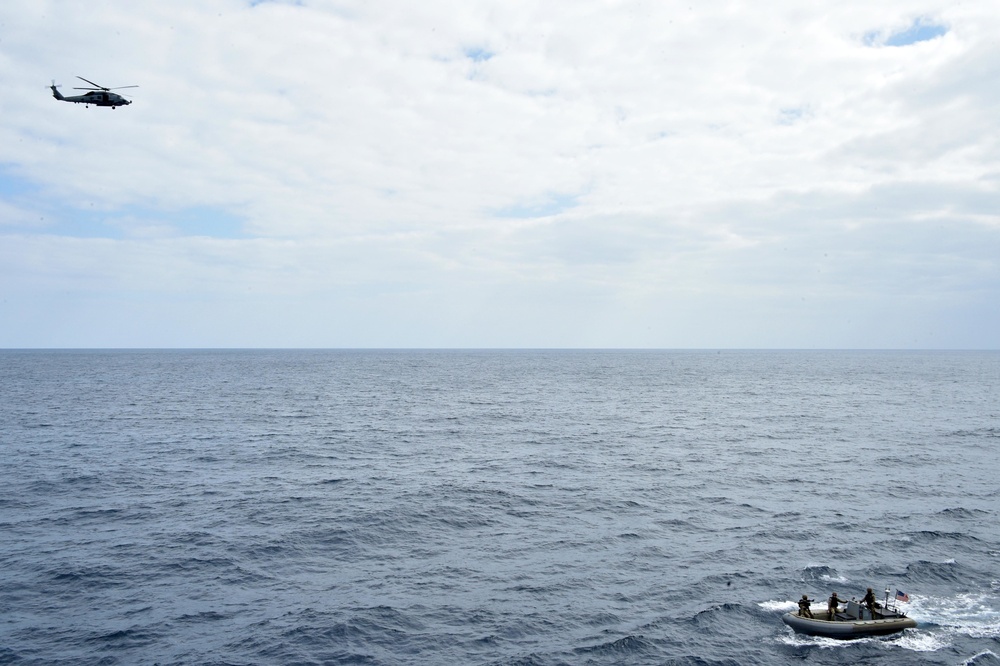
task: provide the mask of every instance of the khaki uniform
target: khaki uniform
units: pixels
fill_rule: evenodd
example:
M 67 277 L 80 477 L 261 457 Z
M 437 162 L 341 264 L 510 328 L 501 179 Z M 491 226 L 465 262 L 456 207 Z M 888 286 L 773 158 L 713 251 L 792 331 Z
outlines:
M 866 607 L 872 614 L 872 618 L 876 617 L 875 616 L 875 611 L 877 603 L 873 591 L 869 588 L 866 594 L 862 600 L 862 605 Z
M 839 604 L 843 602 L 837 596 L 834 592 L 828 600 L 828 609 L 827 613 L 828 617 L 828 620 L 832 620 L 836 619 L 835 614 L 838 610 Z

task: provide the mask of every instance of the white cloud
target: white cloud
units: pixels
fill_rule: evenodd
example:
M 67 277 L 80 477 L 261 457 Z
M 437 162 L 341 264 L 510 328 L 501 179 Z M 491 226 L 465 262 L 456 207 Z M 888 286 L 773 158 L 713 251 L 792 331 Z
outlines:
M 927 331 L 945 317 L 966 321 L 998 296 L 997 133 L 997 8 L 889 1 L 870 8 L 829 5 L 629 2 L 471 3 L 332 2 L 104 3 L 96 7 L 67 2 L 12 1 L 0 9 L 4 46 L 0 176 L 3 292 L 27 312 L 42 302 L 57 320 L 69 297 L 135 311 L 136 323 L 105 344 L 763 346 L 997 346 L 982 325 L 914 338 L 909 329 L 918 320 Z M 70 88 L 77 74 L 110 86 L 137 84 L 133 106 L 112 110 L 57 103 L 46 92 L 51 77 Z M 51 344 L 103 345 L 101 318 L 90 318 Z M 0 345 L 33 345 L 39 325 L 19 315 Z M 191 331 L 189 313 L 214 308 L 219 316 Z M 300 322 L 296 334 L 255 311 L 285 311 L 284 322 Z M 908 40 L 892 37 L 922 26 L 935 28 L 933 37 Z M 175 324 L 136 305 L 141 299 L 178 316 Z M 345 322 L 322 316 L 333 303 L 349 316 Z

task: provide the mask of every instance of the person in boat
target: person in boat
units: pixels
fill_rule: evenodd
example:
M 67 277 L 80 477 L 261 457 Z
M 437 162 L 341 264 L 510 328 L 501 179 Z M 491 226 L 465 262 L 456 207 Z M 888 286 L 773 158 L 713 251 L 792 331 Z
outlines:
M 808 599 L 808 595 L 804 594 L 798 603 L 799 611 L 799 616 L 810 618 L 813 618 L 810 608 L 812 600 Z
M 827 612 L 828 620 L 832 620 L 836 619 L 836 614 L 839 609 L 839 604 L 844 603 L 838 597 L 835 591 L 831 596 L 828 601 L 828 608 Z
M 875 618 L 875 610 L 878 605 L 873 590 L 869 587 L 861 603 L 865 607 L 871 612 L 873 618 Z

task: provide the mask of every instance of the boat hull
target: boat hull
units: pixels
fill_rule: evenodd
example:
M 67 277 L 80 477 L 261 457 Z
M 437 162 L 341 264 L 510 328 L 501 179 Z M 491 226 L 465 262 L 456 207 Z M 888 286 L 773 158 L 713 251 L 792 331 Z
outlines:
M 913 619 L 905 616 L 871 620 L 827 620 L 803 617 L 791 612 L 782 616 L 783 622 L 798 633 L 843 639 L 857 638 L 895 633 L 908 628 L 914 628 L 918 625 Z
M 829 638 L 862 638 L 866 636 L 880 636 L 886 634 L 893 634 L 904 629 L 912 629 L 918 625 L 913 618 L 905 617 L 895 617 L 878 620 L 821 620 L 817 618 L 801 617 L 795 613 L 785 613 L 781 618 L 782 622 L 801 634 L 808 634 L 812 636 L 825 636 Z

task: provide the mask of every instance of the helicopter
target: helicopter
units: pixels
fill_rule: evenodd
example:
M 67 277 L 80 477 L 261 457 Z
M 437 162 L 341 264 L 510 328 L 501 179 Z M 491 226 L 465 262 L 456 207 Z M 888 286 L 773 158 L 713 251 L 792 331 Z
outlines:
M 131 105 L 131 101 L 118 94 L 110 91 L 126 88 L 137 88 L 137 85 L 108 88 L 97 84 L 82 77 L 76 76 L 93 87 L 85 88 L 74 88 L 74 90 L 88 90 L 86 94 L 71 96 L 64 96 L 57 90 L 58 86 L 53 81 L 50 87 L 55 99 L 62 101 L 77 103 L 84 103 L 88 109 L 91 104 L 98 106 L 109 106 L 113 109 L 119 106 Z

